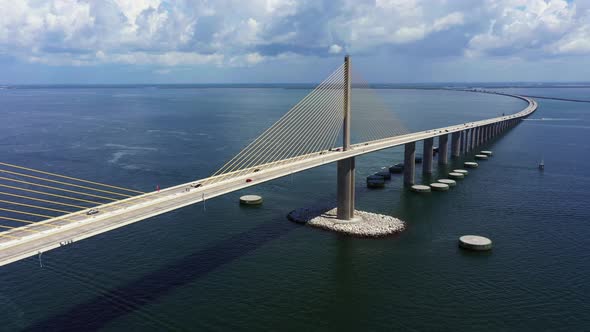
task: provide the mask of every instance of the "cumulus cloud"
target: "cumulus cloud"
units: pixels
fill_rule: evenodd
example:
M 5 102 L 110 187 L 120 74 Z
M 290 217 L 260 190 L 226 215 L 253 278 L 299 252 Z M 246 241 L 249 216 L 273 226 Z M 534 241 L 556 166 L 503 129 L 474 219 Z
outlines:
M 590 54 L 590 5 L 580 0 L 483 0 L 475 3 L 470 0 L 255 0 L 245 2 L 236 0 L 199 1 L 181 0 L 107 0 L 103 1 L 83 0 L 0 0 L 0 53 L 24 61 L 54 65 L 73 65 L 80 66 L 110 63 L 169 65 L 253 66 L 270 61 L 287 61 L 302 57 L 327 57 L 346 52 L 362 54 L 389 47 L 395 51 L 429 49 L 428 56 L 437 56 L 432 50 L 433 41 L 444 40 L 445 45 L 469 56 L 510 56 L 531 57 Z
M 590 16 L 588 12 L 580 11 L 576 3 L 563 0 L 487 0 L 485 10 L 489 13 L 488 26 L 487 30 L 476 34 L 470 39 L 466 54 L 471 55 L 515 55 L 536 57 L 558 53 L 584 53 L 588 52 L 584 39 L 587 40 L 590 23 Z
M 328 52 L 331 54 L 339 54 L 341 53 L 343 49 L 340 45 L 336 44 L 332 44 L 329 48 Z

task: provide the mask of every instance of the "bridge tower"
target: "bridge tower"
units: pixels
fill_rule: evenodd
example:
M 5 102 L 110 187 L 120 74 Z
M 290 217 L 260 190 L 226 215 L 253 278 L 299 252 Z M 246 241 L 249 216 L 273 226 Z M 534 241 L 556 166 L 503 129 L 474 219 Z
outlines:
M 343 220 L 350 220 L 354 217 L 355 185 L 355 158 L 351 157 L 337 162 L 337 218 Z M 349 55 L 346 55 L 344 61 L 344 91 L 343 144 L 343 151 L 350 150 L 350 127 L 351 109 L 350 105 L 351 87 L 350 60 Z

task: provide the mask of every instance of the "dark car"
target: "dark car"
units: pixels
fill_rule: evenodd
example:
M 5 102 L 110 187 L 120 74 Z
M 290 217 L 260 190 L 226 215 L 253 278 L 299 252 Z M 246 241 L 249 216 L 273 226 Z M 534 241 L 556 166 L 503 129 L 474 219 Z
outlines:
M 247 179 L 246 180 L 247 183 L 252 182 L 252 179 L 249 178 Z
M 196 184 L 191 184 L 191 187 L 196 188 L 198 188 L 202 186 L 202 184 L 200 183 L 194 183 Z
M 93 215 L 99 213 L 99 210 L 95 209 L 91 209 L 85 214 L 89 215 Z

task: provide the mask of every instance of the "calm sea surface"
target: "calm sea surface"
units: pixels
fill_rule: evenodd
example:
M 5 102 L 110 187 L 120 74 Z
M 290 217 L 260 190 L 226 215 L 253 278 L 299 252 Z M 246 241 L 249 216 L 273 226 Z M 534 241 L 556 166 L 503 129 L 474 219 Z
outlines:
M 404 191 L 398 176 L 383 190 L 366 190 L 363 177 L 402 160 L 402 147 L 366 155 L 357 159 L 357 205 L 360 209 L 399 217 L 407 222 L 407 230 L 396 236 L 377 240 L 351 238 L 290 223 L 285 217 L 290 210 L 335 199 L 335 165 L 329 165 L 263 184 L 128 226 L 43 254 L 43 269 L 36 256 L 0 268 L 0 330 L 56 331 L 60 330 L 151 331 L 181 330 L 244 331 L 279 330 L 299 331 L 482 330 L 548 330 L 581 331 L 590 327 L 590 104 L 540 100 L 540 110 L 488 146 L 495 154 L 449 192 L 421 196 Z M 0 89 L 0 161 L 147 191 L 209 176 L 310 91 L 305 89 L 261 88 L 132 87 L 52 88 Z M 522 101 L 501 96 L 449 91 L 390 89 L 377 93 L 409 130 L 416 131 L 516 112 L 527 106 Z M 496 246 L 490 253 L 470 253 L 457 249 L 457 237 L 472 233 L 490 237 Z M 590 89 L 529 89 L 504 89 L 524 94 L 590 99 Z M 262 194 L 266 202 L 259 208 L 240 208 L 237 197 L 246 193 Z M 463 158 L 446 167 L 436 169 L 433 178 L 462 164 Z M 543 173 L 536 166 L 543 157 L 547 167 Z M 365 118 L 359 110 L 352 117 Z

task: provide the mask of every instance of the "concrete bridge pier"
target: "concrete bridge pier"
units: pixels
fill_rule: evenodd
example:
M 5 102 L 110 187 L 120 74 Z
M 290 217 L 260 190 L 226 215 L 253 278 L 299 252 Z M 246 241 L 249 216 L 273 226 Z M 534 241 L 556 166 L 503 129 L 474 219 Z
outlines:
M 465 142 L 465 152 L 467 153 L 472 151 L 470 150 L 473 150 L 471 146 L 471 137 L 473 134 L 473 129 L 468 129 L 466 130 L 467 134 L 467 142 Z
M 477 129 L 478 133 L 477 138 L 477 145 L 479 146 L 483 145 L 483 127 L 478 127 Z
M 438 163 L 440 165 L 444 165 L 448 164 L 448 134 L 443 135 L 439 136 L 439 144 Z
M 459 148 L 460 140 L 460 132 L 453 132 L 451 138 L 451 156 L 454 158 L 456 158 L 460 156 L 460 146 Z
M 429 174 L 432 173 L 433 155 L 433 145 L 434 139 L 432 138 L 428 138 L 424 140 L 423 147 L 423 173 Z
M 337 162 L 337 198 L 338 202 L 337 207 L 337 218 L 343 220 L 350 220 L 354 217 L 355 199 L 355 157 L 344 159 Z
M 473 151 L 474 149 L 474 140 L 475 132 L 475 128 L 472 128 L 470 129 L 471 133 L 469 141 L 470 151 Z
M 404 185 L 409 186 L 413 185 L 415 181 L 415 142 L 405 144 L 404 159 Z
M 464 154 L 464 150 L 465 136 L 465 131 L 461 131 L 460 134 L 460 136 L 459 151 L 461 155 Z
M 352 157 L 338 161 L 337 166 L 337 218 L 343 220 L 349 220 L 353 219 L 354 215 L 355 189 L 355 158 Z M 351 91 L 350 58 L 346 54 L 344 61 L 344 108 L 343 131 L 343 150 L 346 151 L 350 149 L 350 122 L 351 114 L 350 101 Z

